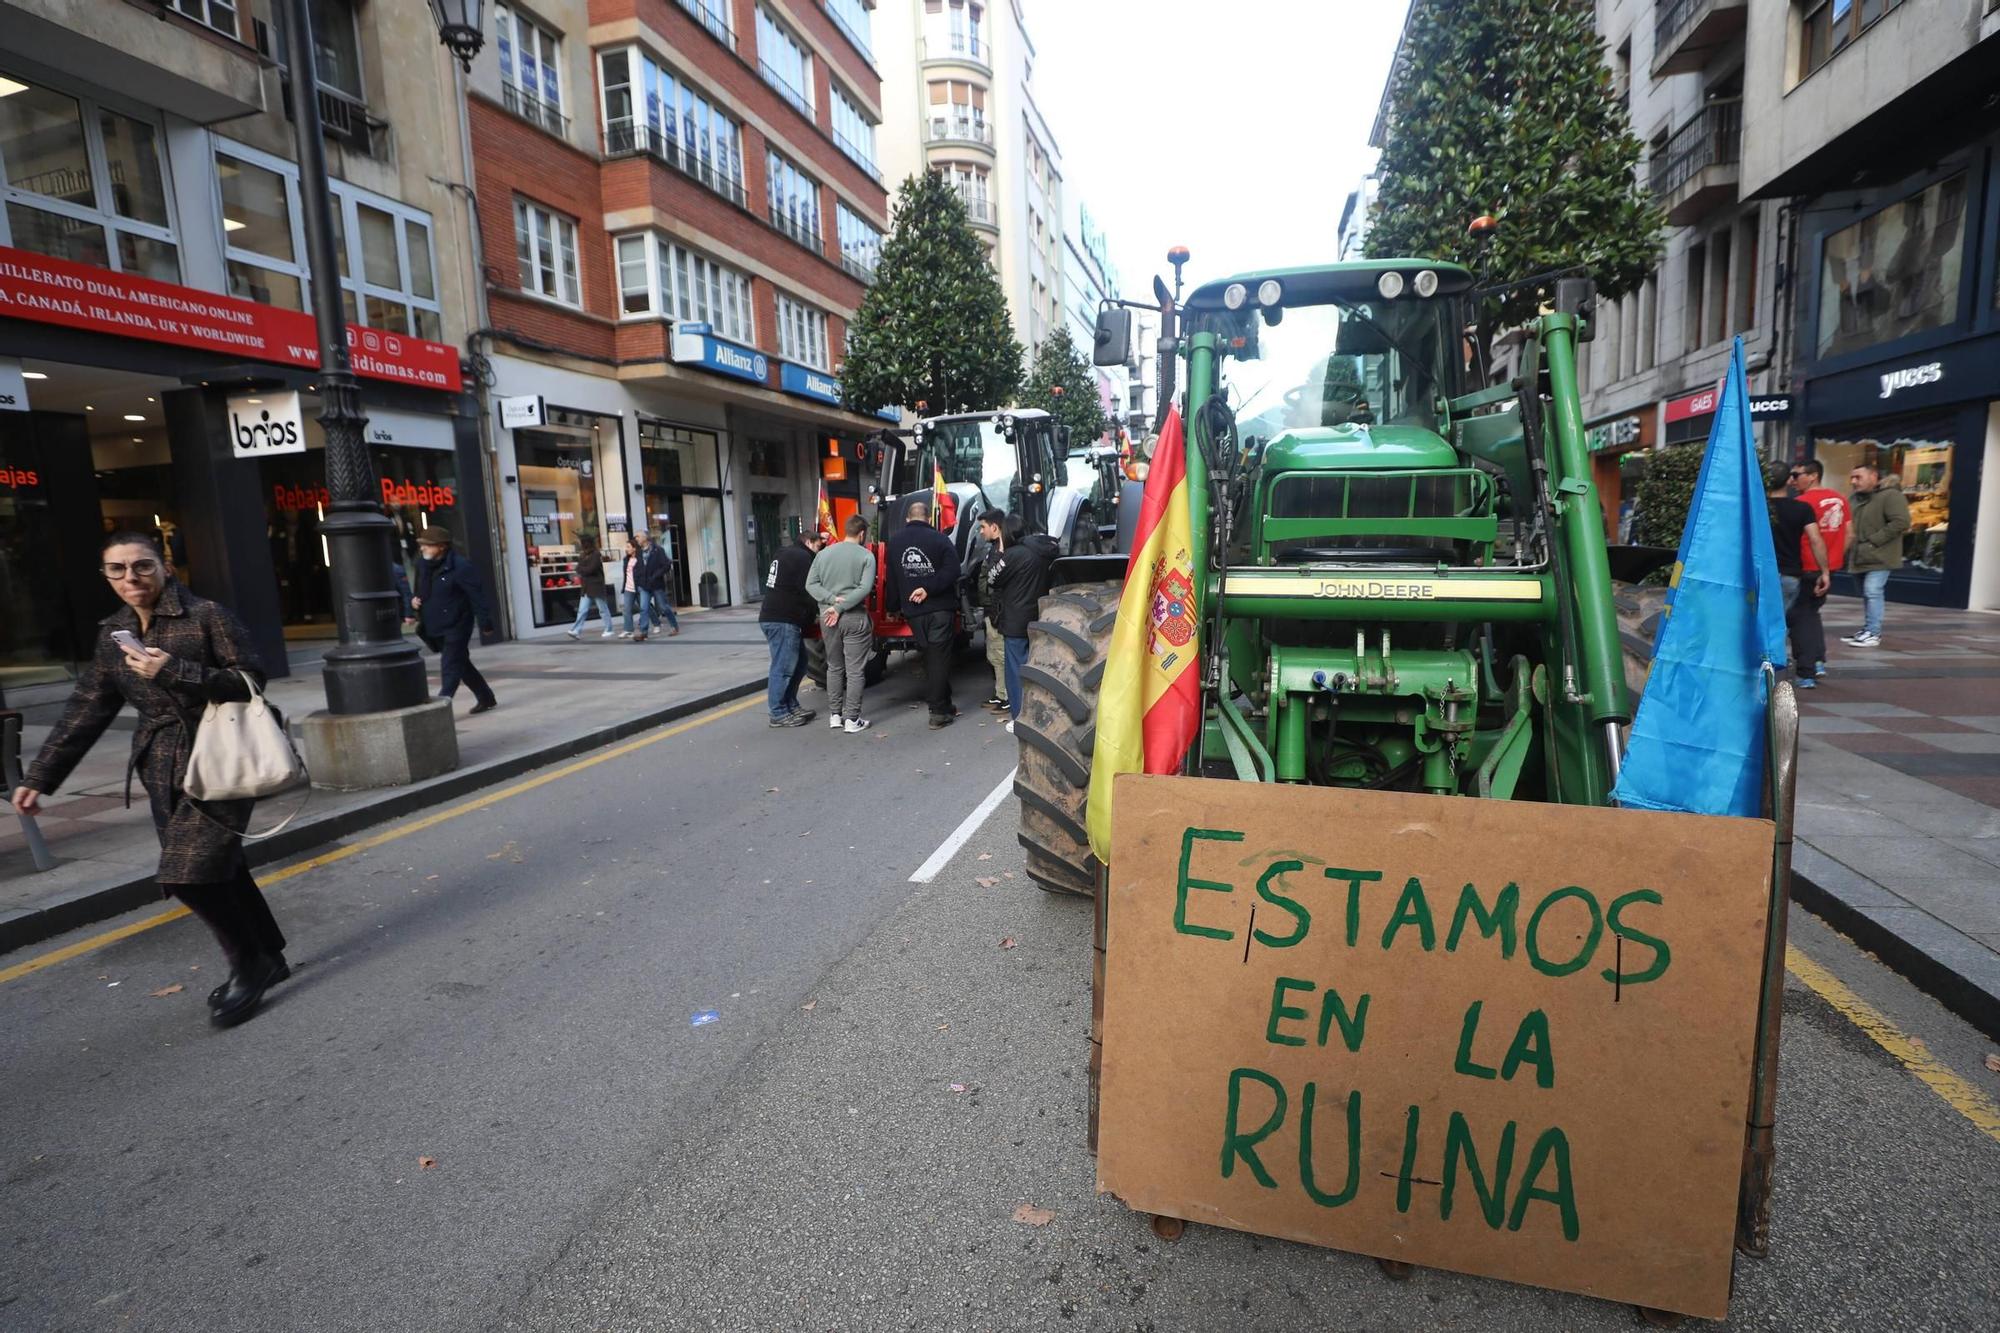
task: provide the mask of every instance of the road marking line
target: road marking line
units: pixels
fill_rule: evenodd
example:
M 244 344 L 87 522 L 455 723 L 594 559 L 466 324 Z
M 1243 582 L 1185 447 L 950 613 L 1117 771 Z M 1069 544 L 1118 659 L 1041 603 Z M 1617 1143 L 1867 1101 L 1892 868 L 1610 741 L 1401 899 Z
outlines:
M 433 814 L 401 824 L 302 861 L 257 876 L 261 887 L 268 887 L 489 806 L 764 703 L 760 695 L 716 710 L 688 721 L 450 807 Z M 177 905 L 150 918 L 121 926 L 0 971 L 1 985 L 189 915 L 187 907 Z
M 1893 1023 L 1814 960 L 1788 944 L 1786 956 L 1787 969 L 1923 1082 L 1956 1112 L 1989 1137 L 2000 1143 L 2000 1106 L 1938 1059 L 1920 1041 L 1901 1032 Z
M 1017 770 L 1011 770 L 1000 782 L 909 878 L 909 882 L 928 883 L 935 878 L 1010 792 Z

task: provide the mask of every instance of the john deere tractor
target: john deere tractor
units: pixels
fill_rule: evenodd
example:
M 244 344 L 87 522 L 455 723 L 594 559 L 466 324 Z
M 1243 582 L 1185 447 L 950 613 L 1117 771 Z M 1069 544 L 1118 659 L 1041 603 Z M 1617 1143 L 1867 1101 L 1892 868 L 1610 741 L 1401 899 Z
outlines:
M 1474 354 L 1474 275 L 1464 267 L 1410 258 L 1251 273 L 1199 286 L 1182 302 L 1155 280 L 1162 324 L 1162 400 L 1184 366 L 1186 471 L 1190 492 L 1203 721 L 1185 771 L 1233 779 L 1607 805 L 1632 704 L 1626 658 L 1650 641 L 1637 620 L 1654 607 L 1627 598 L 1624 641 L 1603 520 L 1590 478 L 1576 379 L 1577 348 L 1591 294 L 1587 279 L 1553 281 L 1548 311 L 1527 326 L 1514 375 L 1492 388 Z M 1097 561 L 1090 580 L 1062 582 L 1044 602 L 1025 670 L 1017 792 L 1029 872 L 1044 889 L 1089 895 L 1099 868 L 1084 831 L 1099 686 L 1121 588 Z M 1099 319 L 1098 364 L 1124 361 L 1129 320 L 1112 304 Z

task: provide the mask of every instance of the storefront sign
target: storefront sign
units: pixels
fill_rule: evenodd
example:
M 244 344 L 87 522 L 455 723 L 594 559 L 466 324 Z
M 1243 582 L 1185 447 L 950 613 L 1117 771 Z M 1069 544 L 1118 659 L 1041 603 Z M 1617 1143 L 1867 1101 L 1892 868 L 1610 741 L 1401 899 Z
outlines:
M 10 411 L 25 412 L 30 410 L 30 402 L 23 373 L 19 361 L 0 358 L 0 411 Z
M 1798 415 L 1807 422 L 1855 422 L 1890 414 L 1900 414 L 1967 402 L 1980 402 L 2000 397 L 2000 333 L 1992 333 L 1928 351 L 1923 361 L 1882 361 L 1840 373 L 1813 377 L 1804 383 Z
M 836 406 L 841 405 L 841 388 L 839 380 L 822 372 L 793 363 L 785 362 L 780 365 L 780 387 L 785 392 Z
M 275 455 L 305 453 L 307 448 L 300 397 L 297 392 L 268 392 L 232 397 L 227 400 L 227 424 L 234 456 L 240 459 L 252 459 Z
M 1586 435 L 1587 448 L 1592 452 L 1615 448 L 1620 449 L 1628 448 L 1638 443 L 1641 437 L 1643 426 L 1640 416 L 1633 415 L 1590 428 Z
M 764 354 L 714 336 L 709 324 L 696 322 L 675 323 L 671 346 L 671 358 L 678 364 L 689 365 L 759 384 L 768 382 L 769 360 Z
M 0 246 L 0 315 L 306 368 L 318 368 L 319 354 L 315 321 L 311 315 Z M 363 376 L 426 388 L 457 391 L 463 383 L 457 352 L 447 345 L 350 323 L 346 336 L 355 373 Z
M 450 486 L 429 482 L 407 482 L 384 476 L 380 482 L 382 502 L 387 507 L 416 507 L 422 509 L 452 508 L 456 504 L 455 491 Z
M 1752 421 L 1789 419 L 1792 412 L 1792 397 L 1786 393 L 1773 395 L 1752 395 L 1750 402 L 1750 413 Z
M 1668 400 L 1665 406 L 1665 420 L 1669 424 L 1713 413 L 1716 409 L 1719 399 L 1719 388 L 1712 387 L 1704 390 Z
M 502 427 L 510 429 L 541 426 L 546 423 L 546 408 L 544 399 L 539 395 L 502 397 L 499 401 Z
M 454 448 L 452 419 L 444 415 L 417 413 L 377 407 L 367 407 L 368 422 L 365 433 L 368 443 L 377 445 L 447 450 Z
M 35 471 L 0 466 L 0 486 L 4 486 L 11 490 L 18 490 L 38 487 L 40 483 L 39 473 Z
M 629 516 L 625 514 L 611 514 L 606 516 L 605 521 L 607 531 L 613 533 L 627 533 L 630 529 Z
M 322 510 L 332 502 L 329 490 L 323 485 L 296 485 L 290 486 L 280 483 L 272 486 L 273 505 L 278 511 L 291 513 Z
M 1941 382 L 1944 377 L 1943 362 L 1934 361 L 1926 364 L 1899 369 L 1880 375 L 1881 390 L 1879 396 L 1883 399 L 1889 399 L 1899 391 Z

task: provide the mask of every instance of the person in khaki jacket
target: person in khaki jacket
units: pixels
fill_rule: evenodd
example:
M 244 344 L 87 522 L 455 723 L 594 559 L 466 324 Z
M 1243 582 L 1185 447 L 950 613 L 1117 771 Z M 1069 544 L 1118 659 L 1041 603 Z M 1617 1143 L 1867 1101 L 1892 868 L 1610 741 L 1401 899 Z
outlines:
M 873 624 L 865 603 L 874 586 L 877 562 L 865 543 L 868 527 L 866 519 L 854 514 L 846 520 L 844 541 L 830 544 L 814 558 L 806 579 L 806 590 L 818 607 L 827 665 L 826 690 L 831 726 L 852 734 L 868 729 L 870 722 L 861 715 L 866 660 L 873 646 Z
M 1910 510 L 1896 477 L 1884 477 L 1876 466 L 1862 463 L 1849 473 L 1853 511 L 1847 569 L 1860 580 L 1864 607 L 1864 629 L 1841 640 L 1851 646 L 1880 646 L 1887 583 L 1891 572 L 1903 565 L 1903 537 L 1911 528 Z

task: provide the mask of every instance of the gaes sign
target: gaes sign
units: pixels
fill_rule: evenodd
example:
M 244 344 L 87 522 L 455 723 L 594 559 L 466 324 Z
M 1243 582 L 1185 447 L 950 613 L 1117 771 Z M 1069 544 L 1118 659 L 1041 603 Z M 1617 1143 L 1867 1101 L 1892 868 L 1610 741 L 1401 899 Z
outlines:
M 1136 1209 L 1389 1258 L 1718 1318 L 1726 1312 L 1753 1051 L 1773 828 L 1765 821 L 1125 774 L 1117 780 L 1103 1007 L 1099 1185 Z
M 261 392 L 256 394 L 232 397 L 227 400 L 227 424 L 234 456 L 238 458 L 260 458 L 274 455 L 305 453 L 307 448 L 303 427 L 303 417 L 298 392 Z

